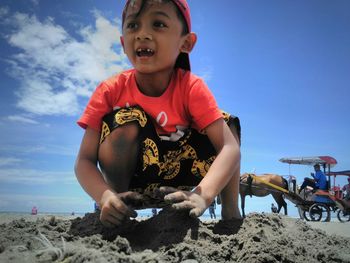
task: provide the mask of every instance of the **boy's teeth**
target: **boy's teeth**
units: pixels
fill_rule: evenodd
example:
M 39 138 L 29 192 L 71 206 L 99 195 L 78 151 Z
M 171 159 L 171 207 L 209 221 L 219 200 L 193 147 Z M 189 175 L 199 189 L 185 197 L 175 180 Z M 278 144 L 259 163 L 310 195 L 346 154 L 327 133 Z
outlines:
M 155 53 L 154 52 L 152 49 L 148 48 L 142 49 L 144 48 L 139 48 L 138 50 L 137 48 L 137 52 L 136 50 L 138 56 L 151 56 Z

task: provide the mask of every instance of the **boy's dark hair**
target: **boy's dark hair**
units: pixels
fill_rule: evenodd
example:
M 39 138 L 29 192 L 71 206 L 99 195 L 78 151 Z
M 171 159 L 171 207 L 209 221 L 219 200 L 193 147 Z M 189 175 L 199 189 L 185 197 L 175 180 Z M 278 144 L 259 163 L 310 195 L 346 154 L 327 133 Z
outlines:
M 185 35 L 189 33 L 189 30 L 186 22 L 184 17 L 182 13 L 179 9 L 177 5 L 174 4 L 178 18 L 179 18 L 182 25 L 183 30 L 182 31 L 182 35 Z M 137 17 L 143 12 L 145 7 L 148 0 L 139 0 L 141 1 L 141 5 L 140 8 L 135 16 L 136 17 Z M 161 0 L 162 2 L 163 3 L 174 2 L 171 0 Z M 125 20 L 124 14 L 122 20 L 122 26 L 124 23 L 124 18 Z M 125 7 L 125 11 L 127 8 L 128 7 Z M 130 1 L 129 2 L 130 4 Z

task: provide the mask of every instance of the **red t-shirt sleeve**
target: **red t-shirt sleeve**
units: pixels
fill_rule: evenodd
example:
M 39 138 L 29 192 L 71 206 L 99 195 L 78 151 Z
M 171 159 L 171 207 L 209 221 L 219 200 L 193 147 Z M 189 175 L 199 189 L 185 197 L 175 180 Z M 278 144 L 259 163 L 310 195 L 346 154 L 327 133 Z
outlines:
M 222 118 L 222 114 L 218 107 L 215 99 L 213 95 L 203 80 L 197 79 L 191 87 L 189 94 L 189 110 L 193 121 L 192 123 L 192 127 L 198 130 L 202 130 L 215 121 L 220 118 Z
M 113 110 L 113 105 L 111 99 L 114 97 L 110 88 L 107 82 L 102 82 L 96 89 L 92 95 L 86 108 L 84 112 L 80 118 L 77 122 L 78 125 L 85 129 L 88 127 L 92 128 L 97 131 L 101 130 L 102 119 L 105 115 Z

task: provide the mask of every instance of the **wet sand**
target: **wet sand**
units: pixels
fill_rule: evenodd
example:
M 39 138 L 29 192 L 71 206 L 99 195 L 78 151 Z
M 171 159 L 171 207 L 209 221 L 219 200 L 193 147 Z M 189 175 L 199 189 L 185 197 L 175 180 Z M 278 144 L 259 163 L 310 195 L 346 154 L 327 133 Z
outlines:
M 339 222 L 307 222 L 307 224 L 308 224 L 314 228 L 320 229 L 324 231 L 329 234 L 333 234 L 342 236 L 350 238 L 350 222 L 343 223 Z
M 261 214 L 255 213 L 249 214 L 245 220 L 209 221 L 203 222 L 196 218 L 190 218 L 186 212 L 179 212 L 172 210 L 160 211 L 157 216 L 144 220 L 130 220 L 121 227 L 110 229 L 103 227 L 99 221 L 98 214 L 87 214 L 83 217 L 72 218 L 43 216 L 24 218 L 13 218 L 0 215 L 0 262 L 134 262 L 277 262 L 350 262 L 350 238 L 346 229 L 350 228 L 350 223 L 306 223 L 300 220 L 274 214 Z

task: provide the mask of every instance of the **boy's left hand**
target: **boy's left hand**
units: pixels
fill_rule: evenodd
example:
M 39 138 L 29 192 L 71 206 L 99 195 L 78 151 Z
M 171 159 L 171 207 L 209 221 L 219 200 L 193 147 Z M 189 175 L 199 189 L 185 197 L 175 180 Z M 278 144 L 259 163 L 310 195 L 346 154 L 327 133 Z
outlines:
M 198 217 L 202 215 L 208 207 L 204 198 L 200 195 L 194 192 L 186 191 L 182 191 L 172 187 L 160 187 L 159 191 L 165 194 L 164 199 L 166 201 L 170 203 L 172 203 L 172 207 L 179 210 L 186 210 L 184 209 L 190 210 L 189 215 L 192 217 Z

